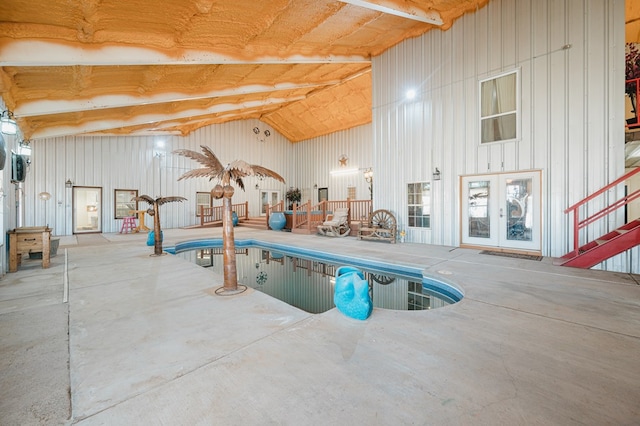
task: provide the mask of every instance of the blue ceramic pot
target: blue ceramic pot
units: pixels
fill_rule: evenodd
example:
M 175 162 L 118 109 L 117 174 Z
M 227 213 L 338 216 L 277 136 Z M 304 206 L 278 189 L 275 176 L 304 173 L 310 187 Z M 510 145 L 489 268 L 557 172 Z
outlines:
M 281 230 L 285 227 L 286 221 L 286 220 L 285 216 L 283 212 L 274 212 L 270 215 L 269 220 L 269 225 L 272 230 Z
M 154 231 L 150 231 L 148 234 L 147 242 L 147 246 L 154 246 L 155 244 L 155 235 Z M 163 231 L 161 231 L 160 238 L 161 243 L 163 240 Z
M 238 225 L 239 219 L 237 214 L 234 210 L 232 213 L 232 223 L 234 227 Z

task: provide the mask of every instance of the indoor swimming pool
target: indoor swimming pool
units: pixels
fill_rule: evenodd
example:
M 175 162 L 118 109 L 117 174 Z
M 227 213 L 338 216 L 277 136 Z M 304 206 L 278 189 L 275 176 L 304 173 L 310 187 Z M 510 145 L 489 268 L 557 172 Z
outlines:
M 333 308 L 333 287 L 335 272 L 338 267 L 346 265 L 355 266 L 363 271 L 367 280 L 374 307 L 395 310 L 428 310 L 446 306 L 462 299 L 462 292 L 451 284 L 425 276 L 420 268 L 351 257 L 338 256 L 334 254 L 251 240 L 236 240 L 236 255 L 238 282 L 282 301 L 310 313 L 321 313 Z M 222 239 L 208 239 L 180 243 L 166 251 L 223 276 Z

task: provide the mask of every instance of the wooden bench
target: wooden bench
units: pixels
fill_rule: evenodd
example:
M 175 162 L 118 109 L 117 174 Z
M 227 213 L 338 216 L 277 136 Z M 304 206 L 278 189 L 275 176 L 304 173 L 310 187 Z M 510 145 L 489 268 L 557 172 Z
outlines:
M 391 243 L 396 243 L 397 222 L 393 214 L 387 210 L 376 210 L 370 214 L 366 222 L 361 222 L 358 232 L 359 239 L 388 241 Z

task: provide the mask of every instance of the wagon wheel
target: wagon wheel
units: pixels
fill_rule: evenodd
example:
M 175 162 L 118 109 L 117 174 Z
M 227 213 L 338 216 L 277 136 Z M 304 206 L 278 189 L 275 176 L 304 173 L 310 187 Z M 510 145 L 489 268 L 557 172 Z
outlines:
M 396 278 L 378 274 L 370 273 L 370 277 L 376 282 L 383 285 L 387 285 L 395 281 L 395 279 Z
M 391 229 L 395 228 L 396 224 L 396 220 L 394 216 L 387 210 L 376 210 L 372 215 L 371 222 L 372 226 L 387 229 Z

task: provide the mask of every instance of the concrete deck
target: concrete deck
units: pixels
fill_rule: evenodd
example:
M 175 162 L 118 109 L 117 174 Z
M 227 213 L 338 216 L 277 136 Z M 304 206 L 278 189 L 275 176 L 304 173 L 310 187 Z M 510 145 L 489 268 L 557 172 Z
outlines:
M 556 267 L 550 258 L 534 261 L 482 255 L 476 250 L 409 244 L 391 244 L 237 228 L 235 238 L 251 238 L 420 266 L 433 275 L 444 274 L 464 291 L 465 297 L 460 303 L 430 311 L 407 312 L 376 309 L 367 321 L 350 320 L 335 309 L 319 315 L 309 314 L 252 289 L 235 297 L 214 296 L 211 291 L 222 284 L 222 277 L 172 255 L 152 257 L 153 248 L 145 246 L 146 234 L 110 234 L 64 238 L 50 269 L 43 270 L 37 261 L 25 261 L 17 273 L 7 274 L 0 281 L 0 425 L 56 424 L 100 425 L 287 424 L 366 424 L 501 425 L 640 424 L 640 276 Z M 165 230 L 165 247 L 186 239 L 221 236 L 219 228 L 200 230 Z M 65 276 L 69 276 L 69 302 L 63 303 Z

